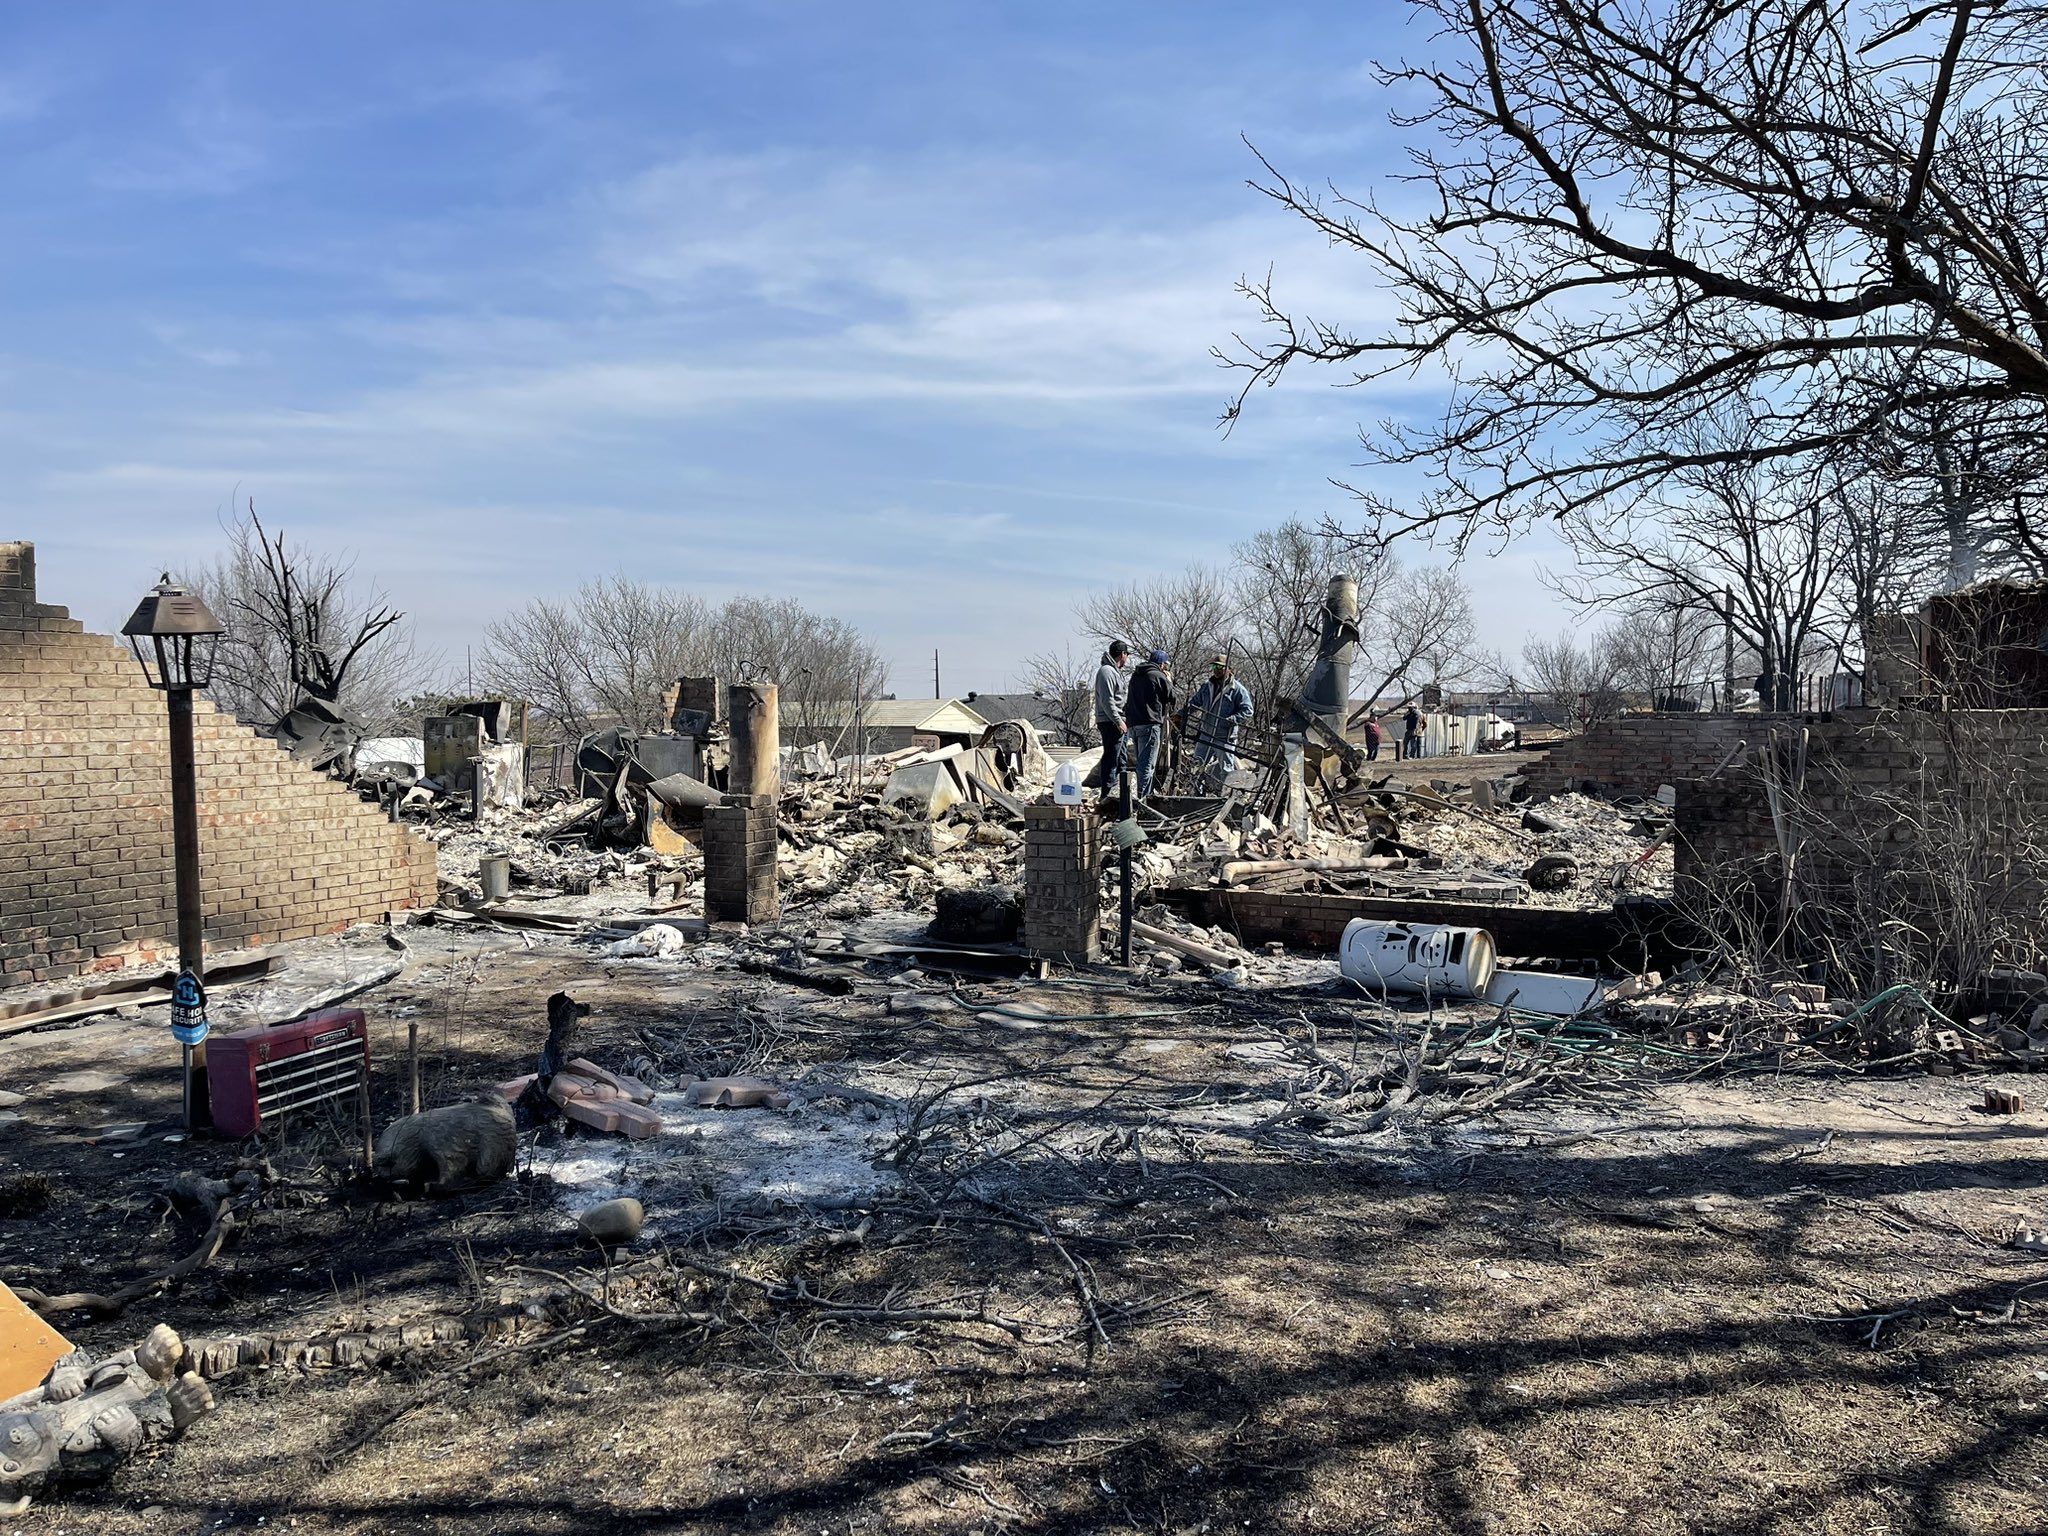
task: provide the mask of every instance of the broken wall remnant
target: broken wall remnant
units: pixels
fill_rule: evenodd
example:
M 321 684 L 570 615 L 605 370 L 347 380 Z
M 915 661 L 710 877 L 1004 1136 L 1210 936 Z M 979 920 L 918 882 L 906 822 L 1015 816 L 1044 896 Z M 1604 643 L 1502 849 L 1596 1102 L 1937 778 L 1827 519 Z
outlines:
M 1543 800 L 1589 784 L 1648 798 L 1663 784 L 1682 785 L 1713 773 L 1742 741 L 1756 739 L 1765 716 L 1670 713 L 1621 716 L 1593 722 L 1577 737 L 1561 742 L 1522 771 L 1532 799 Z
M 1922 607 L 1919 630 L 1923 639 L 1923 664 L 1926 689 L 1954 706 L 1977 711 L 2048 708 L 2048 585 L 1994 581 L 1935 596 Z
M 1969 972 L 1992 963 L 2032 963 L 2048 955 L 2048 709 L 1978 710 L 1857 709 L 1822 718 L 1776 722 L 1731 768 L 1711 780 L 1680 784 L 1675 817 L 1677 890 L 1681 901 L 1722 926 L 1778 936 L 1800 956 L 1885 972 Z M 1959 973 L 1942 978 L 1959 986 L 1971 978 Z
M 705 914 L 709 920 L 743 922 L 751 925 L 772 924 L 780 919 L 777 867 L 778 856 L 776 799 L 767 795 L 727 794 L 723 803 L 704 810 Z
M 726 724 L 726 691 L 722 680 L 715 676 L 700 677 L 684 676 L 678 678 L 667 694 L 665 712 L 671 732 L 701 740 L 722 732 Z
M 1102 852 L 1100 821 L 1091 808 L 1047 804 L 1025 806 L 1025 868 L 1023 946 L 1034 955 L 1071 961 L 1091 961 L 1100 955 L 1100 871 Z
M 89 633 L 62 608 L 37 601 L 33 544 L 0 542 L 0 983 L 48 981 L 175 953 L 167 716 L 162 695 L 149 688 L 128 649 L 110 637 Z M 436 849 L 334 780 L 299 763 L 262 731 L 239 723 L 201 697 L 194 702 L 206 940 L 213 950 L 296 939 L 435 900 Z

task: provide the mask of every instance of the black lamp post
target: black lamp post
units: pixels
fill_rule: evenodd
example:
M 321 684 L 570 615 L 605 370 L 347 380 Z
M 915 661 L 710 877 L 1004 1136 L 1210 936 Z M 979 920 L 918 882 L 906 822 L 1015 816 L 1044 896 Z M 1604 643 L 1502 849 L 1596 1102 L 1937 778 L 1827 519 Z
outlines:
M 193 1053 L 203 1040 L 203 925 L 193 724 L 193 693 L 209 685 L 223 625 L 201 600 L 173 582 L 167 572 L 153 591 L 145 596 L 122 631 L 128 638 L 151 686 L 166 694 L 169 718 L 176 902 L 180 977 L 174 993 L 173 1021 L 183 1049 L 185 1128 L 195 1130 L 200 1117 L 195 1087 L 195 1070 L 205 1059 Z

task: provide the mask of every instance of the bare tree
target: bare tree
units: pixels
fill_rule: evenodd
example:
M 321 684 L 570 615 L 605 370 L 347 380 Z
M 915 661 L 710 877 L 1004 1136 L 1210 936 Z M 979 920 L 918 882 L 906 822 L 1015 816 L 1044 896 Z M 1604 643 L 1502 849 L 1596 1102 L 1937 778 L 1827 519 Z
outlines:
M 1238 643 L 1234 650 L 1238 672 L 1252 693 L 1260 718 L 1276 718 L 1283 704 L 1295 697 L 1317 649 L 1319 614 L 1333 576 L 1350 573 L 1360 584 L 1361 611 L 1371 610 L 1392 563 L 1376 552 L 1358 550 L 1328 531 L 1291 520 L 1235 545 L 1232 575 Z
M 1043 713 L 1057 721 L 1068 745 L 1091 745 L 1097 740 L 1094 725 L 1093 680 L 1101 661 L 1092 661 L 1069 645 L 1058 651 L 1045 651 L 1026 658 L 1018 678 L 1023 688 L 1042 701 Z
M 1677 587 L 1652 587 L 1624 606 L 1599 639 L 1612 658 L 1619 687 L 1660 709 L 1698 707 L 1709 693 L 1705 685 L 1720 676 L 1724 625 L 1718 613 L 1694 594 Z
M 180 579 L 207 602 L 226 627 L 208 694 L 218 706 L 251 724 L 271 725 L 308 698 L 333 707 L 374 734 L 408 725 L 402 701 L 424 688 L 438 661 L 417 648 L 411 627 L 380 589 L 357 578 L 353 559 L 315 551 L 262 524 L 252 502 L 227 524 L 228 551 L 210 566 L 184 571 Z
M 1521 690 L 1543 710 L 1547 722 L 1582 731 L 1592 723 L 1619 715 L 1623 705 L 1621 654 L 1610 633 L 1596 632 L 1582 643 L 1577 631 L 1567 629 L 1549 641 L 1531 635 L 1521 650 L 1525 673 L 1519 681 Z
M 847 622 L 811 612 L 795 599 L 739 598 L 729 601 L 717 613 L 711 624 L 712 652 L 719 675 L 777 681 L 782 722 L 810 737 L 846 723 L 846 705 L 857 705 L 880 695 L 888 671 L 884 657 Z
M 488 688 L 528 700 L 541 719 L 572 738 L 612 723 L 640 732 L 662 728 L 664 695 L 679 675 L 749 677 L 778 682 L 783 720 L 798 730 L 821 731 L 839 711 L 826 708 L 875 697 L 887 670 L 881 655 L 847 622 L 811 612 L 793 599 L 737 597 L 716 608 L 683 590 L 630 580 L 621 575 L 585 584 L 570 602 L 537 599 L 489 626 L 477 672 Z
M 1362 590 L 1359 656 L 1353 672 L 1353 693 L 1356 698 L 1406 700 L 1428 685 L 1451 687 L 1472 677 L 1486 663 L 1477 646 L 1477 626 L 1466 587 L 1452 569 L 1408 568 L 1389 560 L 1373 568 L 1374 590 L 1369 601 Z M 1369 691 L 1360 684 L 1376 678 Z
M 1681 471 L 1665 496 L 1621 514 L 1572 513 L 1560 531 L 1578 559 L 1577 571 L 1556 583 L 1565 595 L 1589 607 L 1656 601 L 1684 601 L 1715 613 L 1732 629 L 1756 670 L 1764 709 L 1792 709 L 1798 676 L 1846 650 L 1846 553 L 1848 546 L 1831 469 L 1824 464 L 1747 463 L 1736 460 L 1705 464 Z M 1695 428 L 1694 442 L 1712 441 L 1718 429 L 1709 424 Z
M 1165 652 L 1179 675 L 1191 678 L 1211 656 L 1226 649 L 1231 640 L 1237 606 L 1225 575 L 1196 563 L 1179 574 L 1140 581 L 1092 593 L 1075 608 L 1082 631 L 1100 644 L 1123 637 L 1140 660 L 1155 647 Z
M 1289 309 L 1267 277 L 1243 284 L 1266 329 L 1224 357 L 1246 373 L 1225 419 L 1236 420 L 1251 389 L 1300 364 L 1329 366 L 1356 384 L 1434 363 L 1450 376 L 1449 406 L 1435 422 L 1365 432 L 1370 463 L 1432 466 L 1440 489 L 1414 509 L 1352 486 L 1379 534 L 1442 529 L 1462 544 L 1482 528 L 1513 532 L 1534 516 L 1589 516 L 1686 472 L 1858 455 L 1874 433 L 1911 431 L 1933 411 L 2023 463 L 2048 418 L 2048 182 L 2036 169 L 2048 156 L 2048 8 L 2034 0 L 1887 0 L 1738 5 L 1712 0 L 1413 0 L 1435 28 L 1431 61 L 1380 67 L 1377 80 L 1396 101 L 1421 103 L 1394 121 L 1411 133 L 1409 186 L 1393 204 L 1318 191 L 1266 163 L 1254 187 L 1369 264 L 1402 303 L 1394 323 L 1375 334 Z M 1688 422 L 1725 413 L 1749 418 L 1754 430 L 1708 443 L 1687 436 Z
M 569 603 L 539 599 L 485 628 L 485 646 L 475 666 L 485 688 L 528 701 L 536 713 L 571 737 L 614 723 L 635 731 L 659 728 L 665 691 L 679 675 L 709 671 L 711 614 L 703 600 L 689 593 L 615 576 L 584 584 Z

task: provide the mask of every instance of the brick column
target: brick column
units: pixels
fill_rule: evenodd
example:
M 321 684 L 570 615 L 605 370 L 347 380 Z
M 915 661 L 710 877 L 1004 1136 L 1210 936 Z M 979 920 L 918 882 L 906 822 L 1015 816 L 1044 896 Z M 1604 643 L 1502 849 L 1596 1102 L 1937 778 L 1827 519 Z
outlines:
M 36 587 L 34 544 L 26 542 L 0 542 L 0 591 L 10 591 L 19 599 L 31 603 L 35 601 Z
M 711 921 L 738 921 L 754 925 L 775 923 L 780 917 L 777 871 L 776 801 L 765 795 L 729 794 L 722 805 L 706 809 L 704 823 L 705 887 L 705 915 Z
M 1054 805 L 1026 806 L 1024 909 L 1023 943 L 1035 955 L 1079 961 L 1096 959 L 1100 952 L 1100 903 L 1101 823 L 1091 809 Z

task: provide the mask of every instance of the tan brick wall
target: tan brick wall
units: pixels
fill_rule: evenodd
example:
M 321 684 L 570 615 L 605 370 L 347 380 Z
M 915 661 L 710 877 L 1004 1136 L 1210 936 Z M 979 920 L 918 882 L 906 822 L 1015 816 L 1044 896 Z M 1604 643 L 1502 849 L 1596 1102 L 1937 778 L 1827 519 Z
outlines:
M 175 954 L 167 717 L 163 695 L 149 688 L 126 642 L 89 633 L 63 609 L 37 602 L 32 545 L 0 543 L 0 985 L 45 981 Z M 275 744 L 200 700 L 194 706 L 207 944 L 216 949 L 301 938 L 435 899 L 434 848 L 333 781 L 294 762 Z
M 1632 715 L 1596 722 L 1580 736 L 1560 743 L 1523 773 L 1535 800 L 1565 793 L 1586 780 L 1647 797 L 1664 784 L 1679 785 L 1712 773 L 1739 741 L 1755 738 L 1765 722 L 1757 715 L 1670 714 Z
M 1789 783 L 1802 745 L 1806 764 L 1791 828 L 1800 836 L 1800 863 L 1812 878 L 1826 884 L 1838 854 L 1893 844 L 1899 868 L 1911 868 L 1921 807 L 1946 802 L 1967 804 L 1972 835 L 2005 842 L 2004 830 L 2024 824 L 2030 837 L 2048 822 L 2048 709 L 1933 711 L 1888 708 L 1846 710 L 1821 720 L 1768 720 L 1755 732 L 1759 749 L 1769 742 Z M 1756 750 L 1715 780 L 1681 785 L 1676 816 L 1676 872 L 1680 895 L 1704 903 L 1753 886 L 1768 893 L 1776 878 L 1778 843 Z M 2048 955 L 2048 929 L 2041 924 L 2042 893 L 2037 882 L 1982 891 L 1982 896 L 2031 928 L 2035 956 Z M 1950 835 L 1957 823 L 1936 813 L 1933 836 Z

